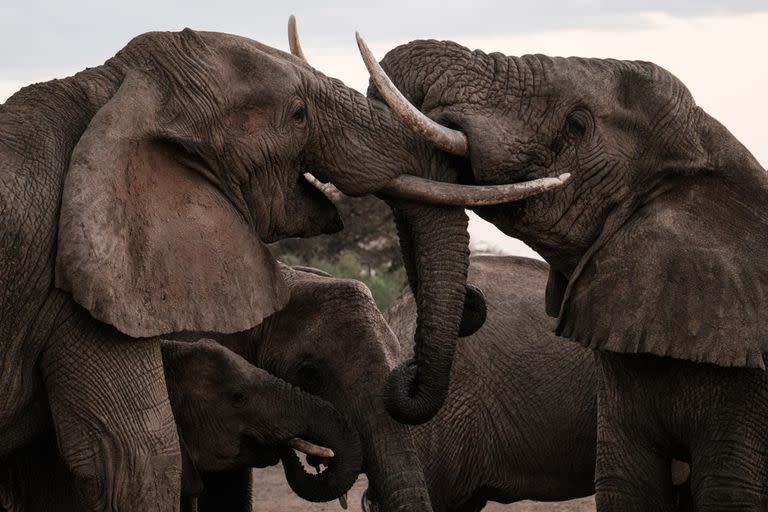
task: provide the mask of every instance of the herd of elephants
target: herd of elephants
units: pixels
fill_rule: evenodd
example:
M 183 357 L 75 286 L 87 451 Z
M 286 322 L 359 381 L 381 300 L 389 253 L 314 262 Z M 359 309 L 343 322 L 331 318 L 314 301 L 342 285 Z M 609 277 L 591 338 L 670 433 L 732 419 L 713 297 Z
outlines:
M 361 472 L 369 478 L 365 510 L 474 512 L 490 501 L 562 500 L 595 494 L 598 511 L 768 511 L 768 313 L 768 211 L 768 175 L 755 158 L 727 129 L 697 106 L 687 88 L 671 73 L 650 62 L 487 53 L 447 41 L 421 40 L 395 47 L 378 63 L 359 35 L 358 44 L 372 81 L 365 96 L 314 69 L 303 56 L 292 17 L 289 27 L 290 54 L 237 35 L 189 30 L 140 34 L 105 63 L 67 78 L 26 86 L 0 105 L 0 511 L 251 511 L 252 468 L 282 463 L 291 490 L 310 502 L 342 498 Z M 382 313 L 363 283 L 277 262 L 264 244 L 281 239 L 338 232 L 344 226 L 322 183 L 353 196 L 373 194 L 392 208 L 410 289 Z M 467 208 L 535 249 L 547 262 L 508 256 L 470 256 Z

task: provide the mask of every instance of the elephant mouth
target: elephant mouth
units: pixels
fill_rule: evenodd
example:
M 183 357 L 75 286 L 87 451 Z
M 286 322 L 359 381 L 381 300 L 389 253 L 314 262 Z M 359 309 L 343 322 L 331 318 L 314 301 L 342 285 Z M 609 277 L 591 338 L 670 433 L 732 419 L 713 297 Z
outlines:
M 245 437 L 241 442 L 238 458 L 239 465 L 256 468 L 264 468 L 276 465 L 281 460 L 276 448 L 268 446 L 249 437 Z

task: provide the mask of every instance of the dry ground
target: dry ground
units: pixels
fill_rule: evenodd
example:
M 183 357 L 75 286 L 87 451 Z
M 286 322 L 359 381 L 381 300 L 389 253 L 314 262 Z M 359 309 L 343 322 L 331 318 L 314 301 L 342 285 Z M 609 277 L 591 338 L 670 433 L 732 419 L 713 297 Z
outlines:
M 297 497 L 287 485 L 281 466 L 254 471 L 254 512 L 338 512 L 342 510 L 338 501 L 327 503 L 317 504 L 304 501 Z M 527 501 L 508 505 L 490 504 L 483 510 L 489 512 L 594 512 L 595 508 L 593 497 L 565 502 L 555 503 L 531 502 Z M 348 494 L 349 512 L 360 512 L 360 497 L 367 486 L 366 478 L 362 475 Z

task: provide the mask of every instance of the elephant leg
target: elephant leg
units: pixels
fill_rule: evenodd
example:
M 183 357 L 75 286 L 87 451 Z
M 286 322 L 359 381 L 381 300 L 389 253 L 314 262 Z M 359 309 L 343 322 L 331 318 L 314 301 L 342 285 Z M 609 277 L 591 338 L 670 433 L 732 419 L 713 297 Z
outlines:
M 596 502 L 598 511 L 626 512 L 657 511 L 675 511 L 675 500 L 672 489 L 669 459 L 652 447 L 625 433 L 609 420 L 600 417 L 598 421 L 597 454 L 595 477 Z
M 621 374 L 601 354 L 597 353 L 599 383 L 598 388 L 598 411 L 595 486 L 597 510 L 603 512 L 662 512 L 675 510 L 675 497 L 672 484 L 671 463 L 667 448 L 659 443 L 660 436 L 650 425 L 646 425 L 648 411 L 643 411 L 643 403 L 638 396 L 631 396 L 636 387 L 623 385 Z
M 130 339 L 110 327 L 81 316 L 76 322 L 78 328 L 61 329 L 67 333 L 46 348 L 42 353 L 40 365 L 50 406 L 59 449 L 65 464 L 74 476 L 75 490 L 83 510 L 175 511 L 179 508 L 181 469 L 178 436 L 166 390 L 159 339 Z
M 694 368 L 689 379 L 697 385 L 698 414 L 689 421 L 697 427 L 691 443 L 691 467 L 690 484 L 695 510 L 699 512 L 722 511 L 768 511 L 768 434 L 765 429 L 768 418 L 768 377 L 763 370 L 710 367 Z
M 203 487 L 203 492 L 198 498 L 198 512 L 250 512 L 252 508 L 252 468 L 243 468 L 226 471 L 202 473 Z

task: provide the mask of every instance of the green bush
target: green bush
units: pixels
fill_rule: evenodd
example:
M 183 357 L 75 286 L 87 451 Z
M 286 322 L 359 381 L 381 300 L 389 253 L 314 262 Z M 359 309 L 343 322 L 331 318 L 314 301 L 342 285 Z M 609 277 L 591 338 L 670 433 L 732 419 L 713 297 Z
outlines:
M 363 263 L 359 255 L 352 250 L 345 250 L 340 253 L 337 258 L 332 259 L 321 257 L 312 257 L 308 259 L 302 259 L 291 253 L 284 253 L 277 257 L 284 263 L 290 265 L 300 265 L 312 267 L 322 270 L 336 277 L 357 279 L 367 285 L 381 311 L 385 311 L 389 306 L 399 295 L 406 284 L 406 276 L 403 268 L 390 269 L 389 265 L 384 265 L 373 267 Z

